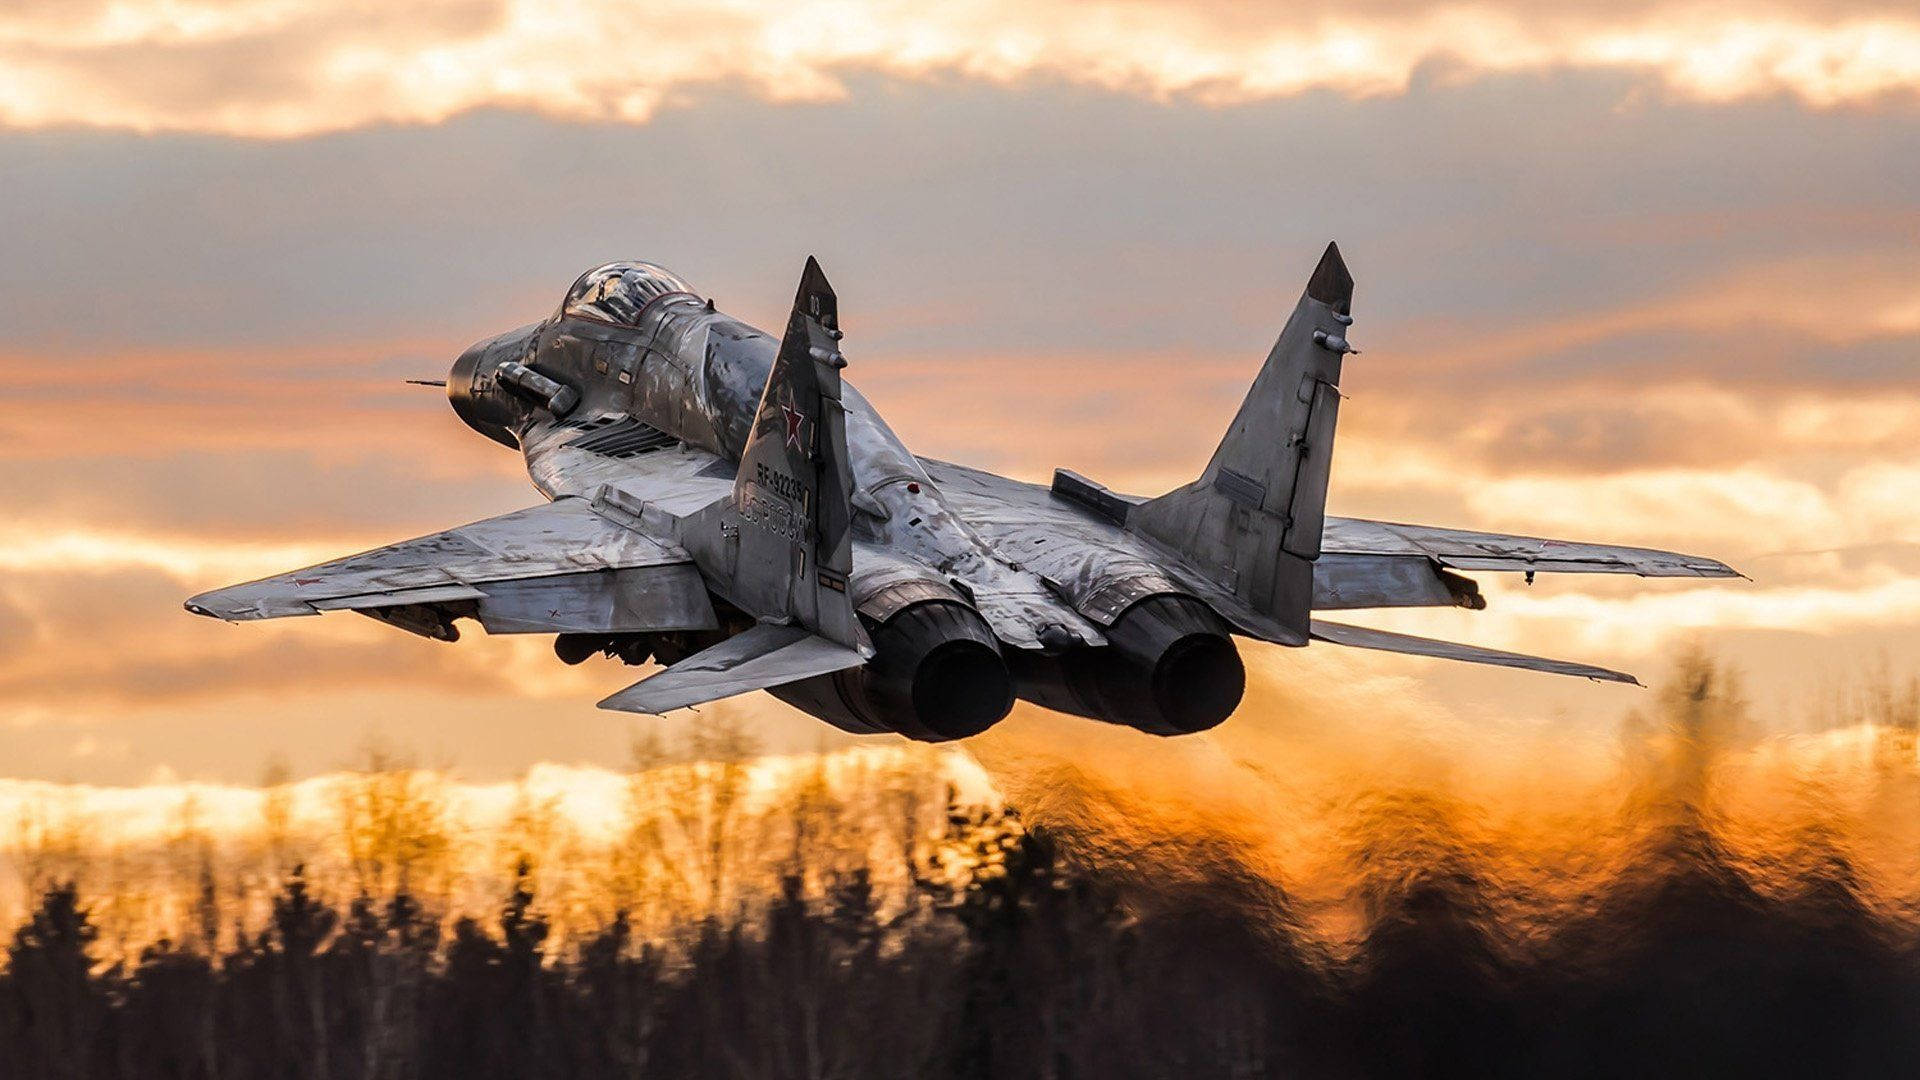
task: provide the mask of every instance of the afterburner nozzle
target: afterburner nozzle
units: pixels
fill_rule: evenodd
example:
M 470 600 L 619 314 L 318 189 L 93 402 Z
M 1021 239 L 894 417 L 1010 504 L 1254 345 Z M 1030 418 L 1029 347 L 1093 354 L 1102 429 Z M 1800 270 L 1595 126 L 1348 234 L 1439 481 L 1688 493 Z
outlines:
M 1014 682 L 995 638 L 977 611 L 957 601 L 935 600 L 907 606 L 870 631 L 876 654 L 869 664 L 830 675 L 769 688 L 770 693 L 846 730 L 863 733 L 895 732 L 920 741 L 945 741 L 978 735 L 1006 716 L 1014 701 Z
M 1011 658 L 1019 696 L 1051 709 L 1127 726 L 1158 735 L 1191 734 L 1217 726 L 1233 713 L 1245 693 L 1245 670 L 1226 624 L 1206 605 L 1188 596 L 1162 593 L 1134 602 L 1107 630 L 1108 646 L 1075 649 L 1053 656 L 1017 652 Z

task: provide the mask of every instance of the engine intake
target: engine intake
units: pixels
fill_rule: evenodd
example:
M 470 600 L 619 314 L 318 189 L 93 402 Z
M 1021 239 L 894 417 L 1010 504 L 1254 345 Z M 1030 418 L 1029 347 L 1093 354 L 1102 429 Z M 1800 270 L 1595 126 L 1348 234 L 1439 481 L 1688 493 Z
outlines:
M 1132 603 L 1107 630 L 1109 646 L 1076 649 L 1054 656 L 1017 653 L 1012 660 L 1018 696 L 1050 709 L 1124 725 L 1160 735 L 1188 734 L 1213 728 L 1232 714 L 1244 696 L 1245 670 L 1226 623 L 1206 605 L 1182 594 L 1157 594 Z
M 903 608 L 870 630 L 876 656 L 865 666 L 768 689 L 773 696 L 851 732 L 862 733 L 895 732 L 920 741 L 944 741 L 978 735 L 1007 715 L 1014 701 L 1013 681 L 993 634 L 979 614 L 963 603 L 932 599 Z

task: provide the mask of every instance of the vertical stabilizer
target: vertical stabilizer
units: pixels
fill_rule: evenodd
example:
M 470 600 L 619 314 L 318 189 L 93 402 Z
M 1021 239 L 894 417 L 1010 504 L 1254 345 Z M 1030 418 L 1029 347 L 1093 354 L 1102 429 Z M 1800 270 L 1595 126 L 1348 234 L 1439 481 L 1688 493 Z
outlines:
M 1320 551 L 1343 356 L 1350 351 L 1345 332 L 1351 321 L 1353 281 L 1336 245 L 1330 243 L 1226 434 L 1199 480 L 1133 509 L 1128 526 L 1172 548 L 1226 590 L 1306 640 L 1312 594 L 1312 565 Z
M 760 400 L 742 456 L 732 499 L 717 506 L 722 542 L 731 549 L 720 559 L 723 594 L 735 605 L 765 621 L 798 624 L 834 642 L 851 647 L 865 646 L 847 589 L 851 565 L 851 466 L 848 458 L 840 372 L 846 362 L 838 347 L 837 298 L 816 261 L 809 257 L 783 339 Z M 704 528 L 703 547 L 713 542 Z

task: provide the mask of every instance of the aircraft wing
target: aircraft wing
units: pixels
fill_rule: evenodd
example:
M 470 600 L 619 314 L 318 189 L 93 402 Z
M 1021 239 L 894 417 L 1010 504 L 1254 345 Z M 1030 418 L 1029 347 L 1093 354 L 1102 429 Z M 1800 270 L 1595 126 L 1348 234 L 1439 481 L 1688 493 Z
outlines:
M 676 545 L 609 516 L 584 497 L 563 497 L 557 501 L 286 573 L 197 595 L 185 603 L 189 612 L 234 621 L 317 614 L 329 610 L 355 610 L 428 637 L 453 640 L 452 618 L 473 616 L 491 633 L 617 632 L 710 628 L 717 625 L 706 588 L 689 555 Z
M 1386 556 L 1424 556 L 1445 567 L 1458 570 L 1573 573 L 1623 573 L 1649 577 L 1737 577 L 1739 572 L 1714 559 L 1653 549 L 1596 544 L 1357 519 L 1328 517 L 1322 544 L 1323 554 Z

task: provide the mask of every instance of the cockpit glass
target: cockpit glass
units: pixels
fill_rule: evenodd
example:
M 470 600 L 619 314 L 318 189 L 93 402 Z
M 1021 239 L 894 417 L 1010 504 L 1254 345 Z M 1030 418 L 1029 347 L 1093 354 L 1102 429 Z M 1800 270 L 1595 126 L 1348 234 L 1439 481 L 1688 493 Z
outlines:
M 562 309 L 565 316 L 577 316 L 624 325 L 634 325 L 647 306 L 661 297 L 674 294 L 693 295 L 692 286 L 659 266 L 642 262 L 618 262 L 599 267 L 584 274 L 569 291 Z

